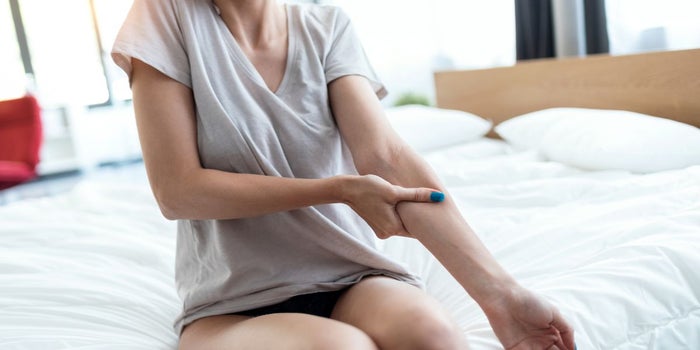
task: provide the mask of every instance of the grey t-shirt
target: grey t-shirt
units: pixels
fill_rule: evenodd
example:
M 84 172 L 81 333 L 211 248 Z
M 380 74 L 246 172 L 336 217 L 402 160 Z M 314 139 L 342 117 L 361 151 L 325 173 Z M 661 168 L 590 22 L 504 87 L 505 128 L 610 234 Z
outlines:
M 210 0 L 136 0 L 114 44 L 112 55 L 116 63 L 130 75 L 133 56 L 192 89 L 195 97 L 199 156 L 204 167 L 230 172 L 294 178 L 324 178 L 340 174 L 357 174 L 351 155 L 338 130 L 330 109 L 327 83 L 346 75 L 360 75 L 369 79 L 380 99 L 386 93 L 369 64 L 348 17 L 338 7 L 311 5 L 287 4 L 289 40 L 286 72 L 277 91 L 272 92 L 243 53 Z M 182 220 L 178 222 L 176 265 L 176 286 L 183 303 L 183 311 L 174 324 L 178 335 L 183 326 L 201 317 L 235 312 L 276 303 L 298 294 L 340 289 L 357 282 L 364 276 L 382 274 L 420 286 L 420 281 L 399 264 L 385 257 L 376 249 L 373 231 L 354 211 L 343 203 L 309 207 L 250 218 L 227 220 Z

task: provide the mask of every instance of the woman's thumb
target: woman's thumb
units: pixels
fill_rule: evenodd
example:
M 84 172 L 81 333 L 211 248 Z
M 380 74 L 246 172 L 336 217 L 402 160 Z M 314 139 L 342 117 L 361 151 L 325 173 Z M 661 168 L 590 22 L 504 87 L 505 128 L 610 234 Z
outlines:
M 441 192 L 433 189 L 423 188 L 401 188 L 399 195 L 399 201 L 426 202 L 441 202 L 445 200 L 445 195 Z

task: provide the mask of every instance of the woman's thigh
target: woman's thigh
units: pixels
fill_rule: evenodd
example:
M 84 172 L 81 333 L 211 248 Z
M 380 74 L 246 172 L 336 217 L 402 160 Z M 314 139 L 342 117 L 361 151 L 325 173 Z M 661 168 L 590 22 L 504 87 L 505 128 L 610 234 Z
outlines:
M 367 334 L 355 327 L 335 320 L 305 314 L 291 313 L 277 313 L 251 318 L 246 316 L 230 315 L 225 315 L 206 317 L 195 321 L 185 328 L 180 338 L 179 350 L 236 349 L 248 349 L 252 350 L 261 349 L 340 349 L 377 350 L 377 347 Z
M 430 350 L 437 349 L 463 350 L 468 349 L 466 338 L 454 320 L 438 302 L 417 287 L 386 277 L 371 277 L 363 280 L 348 290 L 338 301 L 330 318 L 355 326 L 367 333 L 382 350 L 403 349 L 401 350 L 420 349 Z

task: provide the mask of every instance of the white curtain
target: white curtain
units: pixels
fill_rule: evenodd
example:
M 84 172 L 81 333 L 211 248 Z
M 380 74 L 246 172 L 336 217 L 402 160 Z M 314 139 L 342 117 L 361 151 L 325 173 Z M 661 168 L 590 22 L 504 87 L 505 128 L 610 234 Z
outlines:
M 482 68 L 514 64 L 515 60 L 515 33 L 514 4 L 512 0 L 431 0 L 335 0 L 325 2 L 340 6 L 350 15 L 372 64 L 391 93 L 384 104 L 390 104 L 403 93 L 418 93 L 434 100 L 433 75 L 434 70 Z
M 610 51 L 614 54 L 621 54 L 646 51 L 686 49 L 700 47 L 700 21 L 697 16 L 700 12 L 700 0 L 606 0 L 606 6 L 610 44 Z

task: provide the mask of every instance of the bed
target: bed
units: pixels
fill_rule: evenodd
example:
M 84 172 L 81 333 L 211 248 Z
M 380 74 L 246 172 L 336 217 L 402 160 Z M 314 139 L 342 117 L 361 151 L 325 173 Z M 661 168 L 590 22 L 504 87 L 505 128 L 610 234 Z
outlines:
M 589 170 L 547 158 L 538 150 L 517 148 L 492 131 L 486 136 L 421 151 L 439 174 L 472 226 L 503 266 L 523 284 L 553 301 L 573 324 L 579 349 L 700 349 L 700 163 L 672 169 L 640 173 L 619 169 Z M 173 283 L 175 224 L 161 217 L 145 181 L 122 183 L 88 180 L 61 195 L 16 202 L 0 208 L 0 349 L 175 349 L 178 341 L 170 326 L 180 307 Z M 437 107 L 470 112 L 498 125 L 527 113 L 555 107 L 597 108 L 635 111 L 700 126 L 700 49 L 626 56 L 537 61 L 504 68 L 435 73 Z M 413 239 L 393 238 L 380 242 L 380 248 L 422 277 L 428 291 L 452 311 L 475 350 L 501 349 L 483 313 L 437 261 Z

